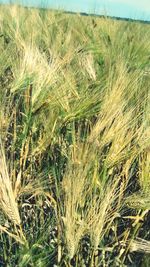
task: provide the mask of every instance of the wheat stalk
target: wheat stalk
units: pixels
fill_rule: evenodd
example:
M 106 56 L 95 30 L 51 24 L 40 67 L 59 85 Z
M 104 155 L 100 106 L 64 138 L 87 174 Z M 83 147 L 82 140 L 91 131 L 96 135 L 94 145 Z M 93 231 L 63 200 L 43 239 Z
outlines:
M 17 204 L 15 200 L 15 196 L 13 191 L 12 186 L 8 173 L 6 162 L 6 160 L 3 147 L 2 146 L 2 142 L 0 138 L 0 207 L 2 210 L 15 225 L 20 225 L 21 221 L 20 218 Z

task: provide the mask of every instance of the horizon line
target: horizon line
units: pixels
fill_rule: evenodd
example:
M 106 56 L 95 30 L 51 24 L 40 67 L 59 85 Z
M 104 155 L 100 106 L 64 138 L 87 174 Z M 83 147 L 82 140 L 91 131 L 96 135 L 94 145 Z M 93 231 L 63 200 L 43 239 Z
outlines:
M 135 19 L 127 17 L 114 16 L 95 13 L 81 12 L 71 11 L 63 9 L 47 7 L 38 6 L 30 5 L 32 6 L 16 3 L 14 3 L 10 1 L 9 3 L 0 3 L 0 6 L 9 6 L 13 5 L 20 6 L 26 8 L 42 9 L 46 10 L 50 10 L 59 11 L 63 12 L 67 14 L 77 15 L 78 14 L 82 16 L 90 16 L 100 18 L 106 18 L 104 17 L 111 19 L 126 21 L 133 22 L 137 22 L 145 24 L 150 24 L 150 20 L 139 19 Z

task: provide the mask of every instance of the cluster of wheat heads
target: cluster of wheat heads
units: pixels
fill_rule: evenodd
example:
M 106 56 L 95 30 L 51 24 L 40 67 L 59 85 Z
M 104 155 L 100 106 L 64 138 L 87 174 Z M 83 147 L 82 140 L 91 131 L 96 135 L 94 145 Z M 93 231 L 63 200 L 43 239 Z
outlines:
M 149 242 L 150 238 L 149 219 L 150 199 L 149 195 L 150 183 L 150 107 L 149 72 L 150 30 L 149 25 L 112 20 L 105 18 L 86 17 L 39 9 L 22 8 L 18 6 L 0 6 L 0 13 L 0 159 L 0 266 L 37 266 L 41 267 L 58 266 L 98 267 L 111 266 L 149 266 Z

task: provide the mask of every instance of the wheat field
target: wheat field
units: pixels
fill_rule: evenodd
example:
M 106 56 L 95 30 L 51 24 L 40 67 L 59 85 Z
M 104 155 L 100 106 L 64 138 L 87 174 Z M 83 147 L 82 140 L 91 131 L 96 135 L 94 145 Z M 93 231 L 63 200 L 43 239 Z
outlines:
M 150 261 L 150 120 L 150 25 L 136 22 L 114 20 L 106 17 L 100 18 L 69 14 L 59 11 L 25 8 L 18 6 L 1 6 L 0 5 L 0 267 L 118 267 L 150 267 Z

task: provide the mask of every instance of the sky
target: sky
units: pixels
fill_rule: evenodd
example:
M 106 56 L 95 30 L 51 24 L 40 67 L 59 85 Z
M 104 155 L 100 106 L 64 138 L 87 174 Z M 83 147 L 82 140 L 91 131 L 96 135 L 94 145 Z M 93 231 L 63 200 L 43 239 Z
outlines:
M 92 13 L 102 15 L 106 15 L 119 17 L 130 18 L 135 19 L 146 20 L 150 21 L 150 0 L 17 0 L 17 1 L 13 0 L 0 0 L 0 3 L 19 2 L 23 3 L 26 6 L 39 6 L 52 8 L 56 8 L 62 9 L 68 11 L 81 12 Z

